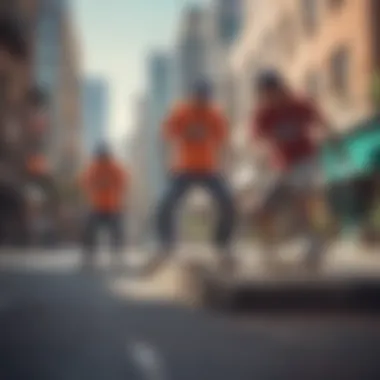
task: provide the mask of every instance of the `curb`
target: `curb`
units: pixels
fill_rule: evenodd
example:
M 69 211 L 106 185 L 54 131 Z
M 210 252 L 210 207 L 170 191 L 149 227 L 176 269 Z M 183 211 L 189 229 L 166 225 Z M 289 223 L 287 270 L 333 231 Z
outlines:
M 344 312 L 367 313 L 380 313 L 380 279 L 360 278 L 353 279 L 300 282 L 294 281 L 280 281 L 276 283 L 233 284 L 221 281 L 214 278 L 203 279 L 204 288 L 202 304 L 205 309 L 235 313 L 258 312 L 275 312 L 279 313 L 294 312 Z

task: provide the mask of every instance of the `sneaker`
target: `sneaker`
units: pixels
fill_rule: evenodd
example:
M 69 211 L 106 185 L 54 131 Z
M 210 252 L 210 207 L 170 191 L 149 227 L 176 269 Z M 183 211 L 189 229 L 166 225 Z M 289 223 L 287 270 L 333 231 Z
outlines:
M 324 251 L 322 245 L 315 245 L 311 247 L 310 247 L 306 254 L 305 259 L 305 268 L 306 270 L 314 273 L 320 271 L 322 267 L 323 261 L 323 255 Z
M 237 267 L 235 259 L 232 254 L 229 250 L 223 250 L 219 252 L 218 263 L 218 269 L 217 267 L 218 272 L 227 276 L 233 275 L 236 271 Z
M 262 262 L 264 271 L 270 273 L 277 272 L 279 267 L 279 261 L 278 253 L 272 250 L 264 250 L 261 255 L 262 255 Z
M 171 256 L 168 252 L 170 251 L 163 251 L 161 250 L 154 254 L 154 256 L 150 259 L 149 259 L 147 263 L 143 265 L 142 270 L 139 271 L 140 276 L 151 276 L 158 272 Z
M 92 258 L 85 257 L 82 261 L 81 266 L 81 270 L 86 273 L 90 273 L 95 271 L 96 267 L 94 259 Z
M 126 265 L 124 261 L 124 257 L 121 252 L 112 252 L 110 269 L 113 273 L 118 274 L 122 274 L 124 271 L 126 267 Z

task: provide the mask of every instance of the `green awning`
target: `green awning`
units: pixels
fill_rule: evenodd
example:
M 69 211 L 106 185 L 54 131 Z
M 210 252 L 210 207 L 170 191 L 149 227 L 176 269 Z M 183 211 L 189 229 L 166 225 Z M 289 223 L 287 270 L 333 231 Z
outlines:
M 380 117 L 376 117 L 354 127 L 351 132 L 342 137 L 343 146 L 349 160 L 345 160 L 338 154 L 327 144 L 321 148 L 321 161 L 325 176 L 328 183 L 337 182 L 344 180 L 348 180 L 355 177 L 370 175 L 374 170 L 380 166 Z

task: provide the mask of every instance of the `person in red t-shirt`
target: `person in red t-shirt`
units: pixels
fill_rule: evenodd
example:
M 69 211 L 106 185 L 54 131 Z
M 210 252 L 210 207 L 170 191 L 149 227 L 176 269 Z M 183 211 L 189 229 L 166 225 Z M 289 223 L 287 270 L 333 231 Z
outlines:
M 273 175 L 274 185 L 267 195 L 259 214 L 261 223 L 263 237 L 269 237 L 273 226 L 274 213 L 283 205 L 292 205 L 300 222 L 300 226 L 310 239 L 310 248 L 307 255 L 309 265 L 314 265 L 319 262 L 321 247 L 320 241 L 314 233 L 307 205 L 309 191 L 313 190 L 315 182 L 318 178 L 319 167 L 317 157 L 317 143 L 314 132 L 324 132 L 325 135 L 330 133 L 330 129 L 324 119 L 311 101 L 294 95 L 279 74 L 273 71 L 261 73 L 255 84 L 255 90 L 258 96 L 258 105 L 253 118 L 253 135 L 255 150 L 264 153 L 264 163 L 267 170 Z M 265 251 L 273 250 L 268 240 L 265 245 Z M 266 252 L 267 259 L 271 260 L 274 256 L 270 252 Z

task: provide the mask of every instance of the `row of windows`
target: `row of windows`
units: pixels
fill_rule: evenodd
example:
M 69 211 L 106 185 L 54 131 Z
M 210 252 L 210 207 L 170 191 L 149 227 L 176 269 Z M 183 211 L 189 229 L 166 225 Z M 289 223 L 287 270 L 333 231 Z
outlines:
M 328 9 L 335 12 L 341 8 L 344 4 L 346 0 L 328 0 L 324 3 L 320 0 L 300 0 L 300 23 L 297 23 L 297 18 L 293 13 L 284 14 L 277 25 L 276 29 L 269 31 L 263 39 L 263 51 L 272 56 L 276 57 L 280 56 L 289 58 L 294 55 L 300 36 L 303 34 L 309 35 L 314 32 L 318 26 L 320 13 L 322 4 L 326 5 Z M 328 66 L 328 82 L 329 90 L 339 97 L 347 97 L 349 90 L 349 62 L 350 58 L 348 49 L 344 47 L 339 47 L 332 54 Z M 306 88 L 311 95 L 317 96 L 321 89 L 321 82 L 318 74 L 312 71 L 307 76 L 305 82 Z
M 350 53 L 348 49 L 344 47 L 340 47 L 334 51 L 328 63 L 328 81 L 329 91 L 339 98 L 343 100 L 348 98 L 350 90 Z M 305 86 L 308 93 L 312 96 L 316 97 L 320 95 L 322 88 L 323 79 L 318 72 L 312 70 L 306 75 Z
M 290 56 L 294 53 L 298 42 L 298 37 L 304 32 L 308 35 L 310 35 L 316 31 L 320 18 L 319 19 L 321 2 L 320 0 L 298 0 L 301 1 L 300 14 L 300 25 L 297 21 L 297 18 L 290 13 L 283 16 L 274 32 L 269 34 L 268 40 L 272 40 L 267 42 L 266 47 L 271 47 L 274 49 L 279 48 L 285 55 Z M 330 9 L 335 11 L 341 8 L 346 0 L 326 0 Z
M 319 0 L 301 0 L 301 5 L 302 21 L 304 30 L 309 34 L 313 33 L 316 29 L 318 25 L 321 7 L 320 6 L 324 4 Z M 329 9 L 335 11 L 342 7 L 345 1 L 346 0 L 326 0 L 326 4 Z

